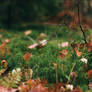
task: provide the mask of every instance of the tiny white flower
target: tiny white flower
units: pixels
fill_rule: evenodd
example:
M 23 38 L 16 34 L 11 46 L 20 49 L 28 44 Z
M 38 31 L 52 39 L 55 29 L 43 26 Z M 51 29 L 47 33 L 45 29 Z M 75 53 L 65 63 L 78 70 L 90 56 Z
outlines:
M 69 84 L 65 86 L 67 87 L 65 88 L 72 90 L 73 90 L 73 85 Z
M 82 61 L 82 62 L 87 64 L 88 60 L 85 58 L 81 58 L 80 61 Z
M 18 90 L 21 90 L 23 88 L 19 87 L 18 86 Z
M 16 69 L 17 72 L 21 72 L 21 69 L 19 68 Z
M 14 68 L 12 71 L 12 75 L 15 74 L 16 74 L 16 70 Z

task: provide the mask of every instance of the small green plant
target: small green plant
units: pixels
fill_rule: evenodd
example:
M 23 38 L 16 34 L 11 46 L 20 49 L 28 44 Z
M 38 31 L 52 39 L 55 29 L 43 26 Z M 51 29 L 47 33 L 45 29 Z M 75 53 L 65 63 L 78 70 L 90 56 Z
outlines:
M 13 69 L 11 73 L 8 73 L 8 76 L 3 78 L 4 79 L 0 79 L 0 86 L 3 86 L 7 88 L 14 88 L 18 87 L 18 85 L 20 82 L 22 77 L 21 76 L 22 72 L 21 74 L 21 69 L 19 68 L 15 69 L 17 70 Z

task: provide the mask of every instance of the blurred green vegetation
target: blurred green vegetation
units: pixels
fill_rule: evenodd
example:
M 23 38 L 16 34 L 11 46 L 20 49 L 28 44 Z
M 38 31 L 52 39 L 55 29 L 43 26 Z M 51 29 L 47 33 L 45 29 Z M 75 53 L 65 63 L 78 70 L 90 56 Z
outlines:
M 21 0 L 23 1 L 15 0 L 0 0 L 0 25 L 2 28 L 2 25 L 6 25 L 11 26 L 13 24 L 17 24 L 27 22 L 32 22 L 30 23 L 37 21 L 35 22 L 40 21 L 40 22 L 43 21 L 47 21 L 54 17 L 55 16 L 60 12 L 64 10 L 65 12 L 67 9 L 71 11 L 72 10 L 76 11 L 75 10 L 77 4 L 77 0 Z M 81 7 L 81 13 L 82 13 L 87 15 L 88 13 L 89 15 L 92 14 L 92 1 L 90 0 L 82 0 L 80 1 Z

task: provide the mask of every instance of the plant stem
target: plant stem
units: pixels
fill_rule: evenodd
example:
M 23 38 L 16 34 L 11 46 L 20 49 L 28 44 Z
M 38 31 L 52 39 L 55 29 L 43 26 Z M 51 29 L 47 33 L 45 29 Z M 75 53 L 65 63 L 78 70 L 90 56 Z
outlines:
M 69 75 L 68 78 L 67 85 L 70 81 L 71 73 L 72 73 L 74 68 L 76 64 L 75 62 L 72 67 Z

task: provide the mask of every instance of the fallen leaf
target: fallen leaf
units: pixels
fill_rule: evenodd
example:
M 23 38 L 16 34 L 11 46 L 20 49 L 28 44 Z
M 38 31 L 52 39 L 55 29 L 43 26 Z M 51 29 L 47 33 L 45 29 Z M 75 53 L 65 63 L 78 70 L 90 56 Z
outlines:
M 26 32 L 25 30 L 25 34 L 26 36 L 32 33 L 32 31 L 31 30 L 27 30 Z
M 40 45 L 45 46 L 47 44 L 47 40 L 42 40 L 41 42 L 40 40 Z
M 45 33 L 41 33 L 40 36 L 40 38 L 45 38 L 47 35 Z
M 33 55 L 28 52 L 22 57 L 24 57 L 24 61 L 29 61 L 30 57 Z
M 79 57 L 82 55 L 82 52 L 80 52 L 79 53 L 78 48 L 75 48 L 76 55 Z
M 68 51 L 66 50 L 62 50 L 61 52 L 60 50 L 59 58 L 61 58 L 61 59 L 65 57 L 68 53 Z
M 39 44 L 35 43 L 32 45 L 28 46 L 29 49 L 33 49 L 37 47 L 38 45 Z
M 62 54 L 66 56 L 68 53 L 68 51 L 67 50 L 64 50 L 60 51 L 60 54 Z

